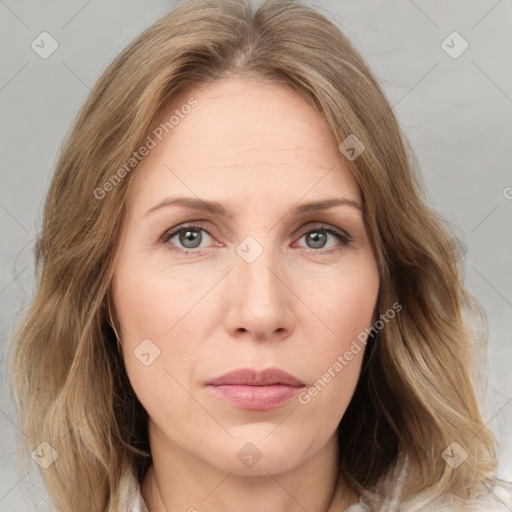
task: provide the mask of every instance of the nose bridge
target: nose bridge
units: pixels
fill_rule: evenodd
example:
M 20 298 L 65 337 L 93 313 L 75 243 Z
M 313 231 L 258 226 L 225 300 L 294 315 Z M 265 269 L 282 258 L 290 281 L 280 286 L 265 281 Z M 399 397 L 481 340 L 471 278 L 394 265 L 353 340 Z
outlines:
M 258 338 L 269 337 L 276 330 L 290 330 L 292 316 L 289 301 L 289 292 L 281 280 L 283 266 L 279 260 L 278 253 L 273 246 L 272 236 L 262 237 L 248 236 L 235 248 L 234 267 L 230 277 L 230 288 L 234 293 L 230 299 L 231 309 L 228 319 L 230 329 L 242 329 L 250 331 Z
M 260 235 L 257 240 L 254 236 L 247 236 L 236 248 L 236 253 L 234 274 L 233 278 L 239 282 L 243 291 L 258 301 L 258 304 L 264 305 L 275 300 L 281 295 L 281 291 L 276 288 L 281 288 L 280 283 L 275 274 L 279 265 L 276 255 L 271 236 L 264 237 Z

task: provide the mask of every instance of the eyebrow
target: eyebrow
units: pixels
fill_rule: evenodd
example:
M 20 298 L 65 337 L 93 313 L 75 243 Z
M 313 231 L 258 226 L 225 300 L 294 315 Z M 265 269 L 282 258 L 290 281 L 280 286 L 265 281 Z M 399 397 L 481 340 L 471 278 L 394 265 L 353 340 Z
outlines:
M 225 207 L 220 203 L 216 201 L 208 201 L 197 198 L 183 197 L 167 197 L 144 213 L 144 217 L 164 207 L 175 205 L 179 205 L 196 210 L 205 211 L 223 217 L 232 218 L 233 214 L 227 211 Z M 291 213 L 295 215 L 303 215 L 311 212 L 325 210 L 338 206 L 348 206 L 356 209 L 362 212 L 362 206 L 356 201 L 344 198 L 331 198 L 323 200 L 305 203 L 299 205 L 291 209 Z

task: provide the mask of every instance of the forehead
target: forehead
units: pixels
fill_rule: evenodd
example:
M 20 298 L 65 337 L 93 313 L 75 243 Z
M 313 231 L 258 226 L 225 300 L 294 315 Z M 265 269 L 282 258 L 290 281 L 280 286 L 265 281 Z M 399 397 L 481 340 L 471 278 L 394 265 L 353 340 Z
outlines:
M 237 202 L 248 205 L 252 199 L 259 204 L 283 201 L 291 204 L 303 198 L 311 200 L 339 194 L 354 200 L 360 200 L 358 187 L 338 149 L 335 138 L 323 117 L 301 97 L 287 86 L 248 78 L 236 77 L 212 82 L 208 85 L 190 89 L 176 98 L 163 115 L 161 121 L 162 140 L 152 136 L 157 144 L 141 162 L 136 170 L 129 200 L 131 207 L 139 210 L 150 206 L 152 202 L 169 195 L 195 195 L 201 198 L 239 198 Z M 183 107 L 194 103 L 194 108 Z M 167 123 L 167 133 L 162 127 Z

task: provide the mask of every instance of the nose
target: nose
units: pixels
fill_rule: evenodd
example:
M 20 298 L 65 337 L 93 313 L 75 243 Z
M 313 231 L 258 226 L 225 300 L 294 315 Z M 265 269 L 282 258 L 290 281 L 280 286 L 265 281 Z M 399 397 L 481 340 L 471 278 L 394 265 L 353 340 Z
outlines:
M 226 285 L 228 290 L 227 303 L 228 311 L 225 317 L 226 329 L 231 336 L 240 338 L 245 336 L 257 341 L 283 339 L 291 335 L 294 329 L 295 317 L 293 310 L 293 295 L 290 285 L 286 281 L 286 272 L 284 266 L 279 264 L 278 257 L 267 247 L 254 261 L 250 262 L 237 254 L 234 255 L 234 267 L 229 274 Z

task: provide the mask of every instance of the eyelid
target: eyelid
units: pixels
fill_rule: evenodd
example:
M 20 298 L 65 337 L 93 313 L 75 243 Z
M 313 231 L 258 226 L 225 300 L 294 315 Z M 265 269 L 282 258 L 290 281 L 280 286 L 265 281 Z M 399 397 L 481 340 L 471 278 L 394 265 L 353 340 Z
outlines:
M 325 231 L 330 232 L 334 232 L 346 238 L 350 242 L 354 241 L 347 231 L 337 227 L 330 224 L 319 222 L 313 222 L 312 226 L 310 222 L 303 227 L 298 230 L 297 235 L 302 236 L 307 233 L 316 229 Z
M 187 229 L 200 229 L 205 231 L 209 236 L 213 238 L 213 236 L 210 231 L 214 231 L 209 228 L 205 227 L 204 222 L 202 221 L 191 221 L 189 222 L 184 222 L 166 230 L 159 240 L 162 242 L 166 242 L 181 231 Z

